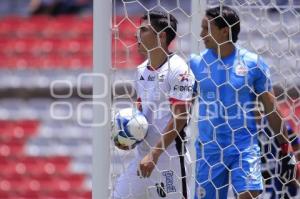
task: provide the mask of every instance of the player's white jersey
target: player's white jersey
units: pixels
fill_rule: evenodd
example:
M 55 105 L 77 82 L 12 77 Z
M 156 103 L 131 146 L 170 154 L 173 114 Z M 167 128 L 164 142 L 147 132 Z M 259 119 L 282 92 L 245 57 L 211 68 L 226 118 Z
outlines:
M 142 107 L 142 111 L 146 118 L 149 124 L 149 129 L 144 142 L 138 144 L 137 149 L 139 155 L 144 156 L 149 152 L 150 148 L 156 145 L 164 132 L 165 129 L 172 116 L 170 105 L 172 103 L 180 101 L 191 101 L 193 92 L 193 87 L 195 80 L 194 76 L 186 63 L 182 58 L 175 54 L 172 54 L 157 70 L 152 70 L 148 65 L 148 59 L 137 68 L 136 84 L 135 85 L 138 99 Z M 175 142 L 173 142 L 167 149 L 168 155 L 178 155 L 178 151 L 176 151 Z

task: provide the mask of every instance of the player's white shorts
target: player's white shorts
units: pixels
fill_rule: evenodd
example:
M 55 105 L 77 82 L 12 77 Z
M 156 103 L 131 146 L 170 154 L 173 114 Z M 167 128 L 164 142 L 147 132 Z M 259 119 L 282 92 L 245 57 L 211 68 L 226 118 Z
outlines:
M 180 157 L 170 157 L 164 153 L 160 157 L 156 166 L 149 178 L 142 178 L 137 175 L 138 166 L 140 162 L 143 157 L 136 157 L 130 164 L 125 173 L 124 173 L 118 178 L 113 195 L 113 199 L 159 199 L 163 198 L 168 199 L 181 199 L 188 198 L 190 194 L 187 186 L 187 182 L 189 182 L 189 178 L 187 174 L 190 174 L 191 169 L 189 168 L 190 158 L 188 154 Z

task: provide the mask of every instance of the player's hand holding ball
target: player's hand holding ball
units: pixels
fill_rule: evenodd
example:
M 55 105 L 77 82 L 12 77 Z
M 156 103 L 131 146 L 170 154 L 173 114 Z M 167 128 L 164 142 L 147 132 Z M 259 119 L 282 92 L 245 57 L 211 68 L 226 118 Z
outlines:
M 117 138 L 116 137 L 112 140 L 114 141 L 114 145 L 118 148 L 122 150 L 130 150 L 135 147 L 135 145 L 130 147 L 125 145 L 120 144 Z
M 148 130 L 148 123 L 144 115 L 139 110 L 132 108 L 124 108 L 126 109 L 122 109 L 116 113 L 114 119 L 113 118 L 112 131 L 112 138 L 114 142 L 116 147 L 123 150 L 128 150 L 132 149 L 145 138 L 146 135 Z

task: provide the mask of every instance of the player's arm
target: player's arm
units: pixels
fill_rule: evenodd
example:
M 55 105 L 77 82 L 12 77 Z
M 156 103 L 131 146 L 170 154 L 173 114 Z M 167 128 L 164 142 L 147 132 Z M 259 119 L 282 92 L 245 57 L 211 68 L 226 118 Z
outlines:
M 289 139 L 289 134 L 285 124 L 283 120 L 282 120 L 280 116 L 280 112 L 276 106 L 275 102 L 275 98 L 271 92 L 265 92 L 259 96 L 260 101 L 263 103 L 264 109 L 266 115 L 270 126 L 275 134 L 277 140 L 280 144 L 280 162 L 278 166 L 278 170 L 280 174 L 282 180 L 288 182 L 295 179 L 296 175 L 300 175 L 300 166 L 299 162 L 300 158 L 299 152 L 296 160 L 294 155 L 289 153 L 288 148 L 289 150 L 289 142 L 293 141 Z M 295 152 L 299 150 L 300 146 L 297 139 L 294 137 L 292 146 Z M 296 172 L 294 171 L 296 166 Z M 298 160 L 298 165 L 296 161 L 297 161 Z
M 176 101 L 176 102 L 171 104 L 171 108 L 173 116 L 169 121 L 162 137 L 162 138 L 150 152 L 149 154 L 144 157 L 140 164 L 140 170 L 138 174 L 141 176 L 145 177 L 149 177 L 157 162 L 160 156 L 177 137 L 186 125 L 188 120 L 189 114 L 189 110 L 190 104 L 191 102 Z
M 280 144 L 287 144 L 288 142 L 288 135 L 287 130 L 284 124 L 284 122 L 281 118 L 280 112 L 277 107 L 275 103 L 275 98 L 272 92 L 268 91 L 261 94 L 260 94 L 258 98 L 261 103 L 262 103 L 263 107 L 264 113 L 267 117 L 269 124 L 273 131 L 276 135 L 276 138 Z
M 275 98 L 271 92 L 265 92 L 259 96 L 260 101 L 263 103 L 264 111 L 267 116 L 267 117 L 269 124 L 276 136 L 276 140 L 282 145 L 288 145 L 286 146 L 287 148 L 290 142 L 292 146 L 292 147 L 295 152 L 300 150 L 300 146 L 299 139 L 295 133 L 290 129 L 287 128 L 285 123 L 281 118 L 281 114 L 275 103 Z M 298 154 L 298 158 L 296 159 L 300 160 L 300 154 Z
M 295 134 L 291 140 L 290 138 L 291 142 L 292 148 L 295 153 L 296 157 L 297 160 L 300 161 L 300 140 L 299 136 L 296 135 Z
M 300 138 L 298 134 L 293 131 L 293 130 L 288 124 L 287 129 L 288 134 L 289 138 L 289 141 L 291 145 L 293 151 L 297 161 L 296 174 L 296 178 L 300 183 Z
M 280 175 L 283 181 L 288 182 L 294 179 L 295 175 L 296 160 L 293 154 L 288 153 L 289 143 L 288 134 L 287 129 L 284 122 L 281 118 L 281 114 L 276 104 L 276 99 L 271 90 L 270 75 L 269 69 L 267 65 L 261 60 L 258 61 L 257 67 L 254 71 L 256 74 L 256 79 L 254 82 L 254 87 L 256 92 L 258 96 L 259 101 L 262 102 L 264 113 L 267 117 L 270 126 L 275 134 L 276 139 L 280 145 L 280 161 L 278 166 Z
M 158 160 L 159 157 L 165 150 L 177 137 L 178 136 L 182 136 L 178 133 L 181 132 L 186 125 L 188 120 L 189 114 L 189 112 L 190 102 L 176 102 L 172 104 L 171 103 L 171 108 L 173 116 L 169 121 L 161 140 L 159 141 L 155 147 L 151 152 L 154 158 Z
M 276 135 L 276 138 L 280 144 L 283 144 L 288 143 L 288 136 L 284 123 L 281 118 L 280 112 L 277 107 L 276 104 L 276 99 L 272 91 L 271 84 L 269 67 L 267 65 L 263 60 L 259 58 L 258 61 L 256 68 L 255 67 L 253 71 L 255 74 L 256 78 L 254 82 L 254 87 L 258 97 L 258 101 L 262 103 L 262 104 L 263 112 L 267 117 L 269 124 L 273 131 Z

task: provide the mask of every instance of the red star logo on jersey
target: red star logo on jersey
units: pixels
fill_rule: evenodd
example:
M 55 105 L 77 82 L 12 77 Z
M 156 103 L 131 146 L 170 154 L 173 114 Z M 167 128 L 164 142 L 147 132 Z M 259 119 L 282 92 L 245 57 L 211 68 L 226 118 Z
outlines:
M 184 73 L 179 75 L 180 76 L 179 79 L 181 82 L 186 81 L 188 81 L 188 77 L 189 75 L 186 70 Z

